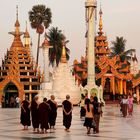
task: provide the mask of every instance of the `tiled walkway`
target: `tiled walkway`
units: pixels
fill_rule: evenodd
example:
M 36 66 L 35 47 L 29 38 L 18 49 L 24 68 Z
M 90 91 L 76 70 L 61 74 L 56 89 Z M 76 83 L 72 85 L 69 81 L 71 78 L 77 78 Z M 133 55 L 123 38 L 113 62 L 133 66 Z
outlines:
M 73 114 L 73 119 L 72 123 L 71 130 L 70 132 L 65 132 L 62 123 L 62 112 L 61 108 L 58 109 L 58 113 L 57 122 L 55 133 L 39 134 L 34 134 L 32 131 L 32 127 L 30 127 L 28 131 L 23 131 L 22 128 L 21 124 L 19 123 L 20 109 L 1 109 L 0 107 L 0 140 L 43 140 L 47 139 L 62 140 L 140 140 L 140 105 L 135 105 L 134 110 L 134 114 L 132 117 L 122 118 L 120 114 L 119 109 L 120 108 L 115 105 L 105 105 L 104 110 L 103 117 L 101 118 L 100 129 L 100 133 L 98 134 L 93 134 L 87 135 L 86 133 L 86 129 L 83 125 L 83 121 L 79 117 L 79 107 L 74 107 Z

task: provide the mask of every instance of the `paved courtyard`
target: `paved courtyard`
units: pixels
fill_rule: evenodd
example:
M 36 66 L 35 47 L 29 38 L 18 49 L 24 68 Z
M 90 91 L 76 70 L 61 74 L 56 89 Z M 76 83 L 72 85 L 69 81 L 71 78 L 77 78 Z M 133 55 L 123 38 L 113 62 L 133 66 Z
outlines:
M 83 125 L 83 121 L 79 117 L 79 107 L 74 107 L 73 114 L 73 119 L 72 123 L 71 130 L 70 132 L 65 132 L 62 123 L 62 109 L 60 108 L 59 107 L 58 112 L 57 123 L 55 133 L 39 134 L 34 134 L 32 131 L 32 127 L 30 127 L 28 131 L 24 131 L 22 130 L 23 128 L 19 122 L 20 122 L 19 118 L 20 114 L 20 109 L 1 109 L 0 107 L 0 140 L 41 140 L 45 139 L 64 140 L 139 140 L 140 138 L 140 105 L 135 105 L 134 108 L 134 114 L 132 117 L 122 118 L 120 114 L 119 109 L 120 108 L 115 105 L 106 105 L 103 110 L 104 111 L 103 116 L 101 119 L 100 128 L 100 133 L 98 134 L 93 134 L 87 135 L 86 133 L 86 129 Z

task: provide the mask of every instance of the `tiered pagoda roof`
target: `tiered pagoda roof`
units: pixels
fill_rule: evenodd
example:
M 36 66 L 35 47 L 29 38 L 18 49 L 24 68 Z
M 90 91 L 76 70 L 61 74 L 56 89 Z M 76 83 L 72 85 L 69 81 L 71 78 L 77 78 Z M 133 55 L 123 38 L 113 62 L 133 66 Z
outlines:
M 18 11 L 17 13 L 17 17 L 15 25 L 15 31 L 13 32 L 8 32 L 14 36 L 14 39 L 11 46 L 9 50 L 7 50 L 7 53 L 2 61 L 2 65 L 0 68 L 0 90 L 4 96 L 4 89 L 7 89 L 7 88 L 11 83 L 17 87 L 18 91 L 16 91 L 21 99 L 23 99 L 25 95 L 28 95 L 30 99 L 36 94 L 38 94 L 38 90 L 40 87 L 41 82 L 40 81 L 40 76 L 37 71 L 32 58 L 30 54 L 30 38 L 26 25 L 26 29 L 25 32 L 20 32 L 20 26 L 18 18 Z M 24 34 L 24 37 L 25 43 L 23 44 L 20 37 Z M 12 92 L 13 89 L 8 88 L 8 91 L 11 92 Z
M 95 39 L 95 47 L 96 45 L 95 50 L 95 55 L 98 56 L 108 55 L 110 53 L 110 49 L 108 47 L 108 43 L 106 35 L 105 37 L 103 30 L 102 32 L 103 28 L 102 14 L 103 14 L 101 7 L 100 9 L 100 10 L 99 14 L 100 16 L 99 23 L 99 29 L 98 34 Z

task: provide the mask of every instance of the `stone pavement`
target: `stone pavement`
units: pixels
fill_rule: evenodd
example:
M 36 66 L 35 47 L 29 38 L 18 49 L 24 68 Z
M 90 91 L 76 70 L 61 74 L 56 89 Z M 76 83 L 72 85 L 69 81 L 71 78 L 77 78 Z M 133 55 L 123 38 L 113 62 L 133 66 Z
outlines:
M 132 117 L 122 118 L 120 114 L 119 109 L 120 108 L 115 105 L 107 105 L 103 108 L 104 114 L 103 112 L 103 117 L 101 118 L 100 129 L 100 133 L 98 134 L 93 134 L 87 135 L 86 133 L 86 129 L 83 125 L 83 121 L 79 117 L 79 107 L 74 107 L 73 114 L 73 119 L 72 123 L 71 130 L 70 132 L 65 132 L 62 123 L 62 110 L 60 107 L 58 110 L 58 114 L 55 133 L 39 134 L 34 134 L 31 127 L 30 126 L 28 131 L 24 131 L 22 130 L 23 128 L 19 122 L 20 110 L 21 109 L 4 109 L 0 108 L 0 140 L 43 140 L 47 139 L 62 140 L 91 140 L 140 140 L 140 105 L 135 105 L 134 108 L 134 114 Z

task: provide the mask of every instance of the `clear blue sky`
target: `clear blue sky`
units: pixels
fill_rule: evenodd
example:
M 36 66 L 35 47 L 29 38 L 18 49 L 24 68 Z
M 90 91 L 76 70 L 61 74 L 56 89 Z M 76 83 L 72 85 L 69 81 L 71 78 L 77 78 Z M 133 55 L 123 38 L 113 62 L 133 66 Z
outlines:
M 2 59 L 4 52 L 5 54 L 8 47 L 9 49 L 13 40 L 13 36 L 8 34 L 9 31 L 13 31 L 16 18 L 16 4 L 19 8 L 19 20 L 21 27 L 21 31 L 25 31 L 25 22 L 28 21 L 28 28 L 33 41 L 34 52 L 33 50 L 34 57 L 36 56 L 37 36 L 35 30 L 31 29 L 28 18 L 28 11 L 31 10 L 33 5 L 40 4 L 44 4 L 51 9 L 52 13 L 52 22 L 51 26 L 57 27 L 63 31 L 67 38 L 70 41 L 67 46 L 71 51 L 70 65 L 74 59 L 80 60 L 80 57 L 85 55 L 85 38 L 84 38 L 86 30 L 85 21 L 85 0 L 2 0 L 0 6 L 0 20 L 1 18 L 0 26 L 0 48 L 1 46 L 0 52 Z M 127 45 L 126 49 L 132 48 L 137 50 L 137 56 L 140 62 L 140 48 L 139 50 L 140 45 L 139 41 L 140 27 L 140 0 L 97 0 L 98 4 L 98 11 L 101 3 L 103 12 L 103 30 L 107 35 L 110 46 L 110 42 L 115 39 L 116 36 L 123 36 L 127 41 Z M 98 20 L 97 22 L 97 29 L 98 27 Z

